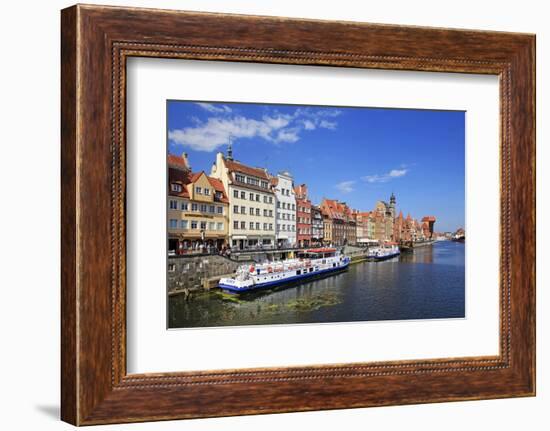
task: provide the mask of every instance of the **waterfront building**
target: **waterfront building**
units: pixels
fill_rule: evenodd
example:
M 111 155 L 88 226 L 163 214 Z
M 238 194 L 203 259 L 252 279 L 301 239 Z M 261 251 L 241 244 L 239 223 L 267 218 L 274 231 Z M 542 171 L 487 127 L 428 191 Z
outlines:
M 270 178 L 265 169 L 248 166 L 233 159 L 231 145 L 226 158 L 222 152 L 217 153 L 215 162 L 212 167 L 211 176 L 220 180 L 227 192 L 229 203 L 229 219 L 228 234 L 230 246 L 235 249 L 254 248 L 258 247 L 273 248 L 275 244 L 275 195 L 270 182 Z
M 394 233 L 394 228 L 396 205 L 396 196 L 392 193 L 390 197 L 389 203 L 382 201 L 377 201 L 374 211 L 374 239 L 380 242 L 396 240 Z
M 283 172 L 271 177 L 270 182 L 273 188 L 275 194 L 276 208 L 276 236 L 277 246 L 282 248 L 295 246 L 297 241 L 296 228 L 297 228 L 296 221 L 297 214 L 296 207 L 296 198 L 294 189 L 293 178 L 291 174 L 287 172 Z
M 219 250 L 226 245 L 228 230 L 228 199 L 222 182 L 215 178 L 209 177 L 203 172 L 192 172 L 185 152 L 182 156 L 168 155 L 168 162 L 168 251 L 179 254 L 195 251 Z
M 425 239 L 432 239 L 434 236 L 434 225 L 437 219 L 433 216 L 426 216 L 422 218 L 422 228 L 423 234 Z
M 305 183 L 294 188 L 296 199 L 296 218 L 297 240 L 299 247 L 308 247 L 311 245 L 312 235 L 311 202 L 308 197 L 308 190 Z
M 320 207 L 313 204 L 311 208 L 312 232 L 312 245 L 316 246 L 323 245 L 324 241 L 324 223 L 322 213 Z
M 324 198 L 320 206 L 324 222 L 324 240 L 327 245 L 339 246 L 348 244 L 353 245 L 357 243 L 356 227 L 356 223 L 353 216 L 352 211 L 344 202 Z
M 371 221 L 371 212 L 365 212 L 355 211 L 353 215 L 355 219 L 356 223 L 356 240 L 358 245 L 366 245 L 370 243 L 374 239 L 374 235 L 371 236 L 370 227 Z

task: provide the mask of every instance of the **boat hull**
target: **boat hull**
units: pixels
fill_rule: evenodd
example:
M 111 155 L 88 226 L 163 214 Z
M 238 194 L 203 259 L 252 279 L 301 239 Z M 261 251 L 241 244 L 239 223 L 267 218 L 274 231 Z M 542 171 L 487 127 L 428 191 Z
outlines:
M 377 256 L 371 258 L 375 261 L 381 261 L 388 260 L 400 255 L 400 252 L 395 252 L 397 253 L 394 253 L 382 256 Z
M 315 272 L 298 275 L 279 280 L 256 284 L 249 287 L 238 287 L 221 283 L 217 286 L 224 291 L 230 293 L 243 293 L 267 289 L 281 286 L 294 284 L 298 282 L 318 278 L 320 278 L 344 271 L 349 267 L 350 261 L 340 266 L 333 268 L 329 268 Z

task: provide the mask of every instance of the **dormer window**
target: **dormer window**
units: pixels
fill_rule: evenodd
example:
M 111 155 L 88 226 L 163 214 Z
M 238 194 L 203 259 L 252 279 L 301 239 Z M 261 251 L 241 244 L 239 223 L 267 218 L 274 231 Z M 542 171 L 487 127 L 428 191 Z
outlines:
M 172 192 L 181 193 L 183 189 L 181 184 L 175 183 L 171 183 L 171 190 Z
M 196 187 L 195 188 L 195 193 L 198 194 L 202 194 L 202 188 L 198 186 Z
M 209 196 L 210 194 L 210 190 L 209 188 L 205 188 L 204 191 L 204 195 Z

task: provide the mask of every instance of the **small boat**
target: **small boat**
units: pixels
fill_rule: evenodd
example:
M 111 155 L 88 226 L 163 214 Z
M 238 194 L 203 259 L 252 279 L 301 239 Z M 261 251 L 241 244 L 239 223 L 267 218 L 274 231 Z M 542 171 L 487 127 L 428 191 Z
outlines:
M 390 259 L 399 255 L 400 253 L 399 247 L 395 244 L 387 244 L 382 247 L 378 247 L 370 249 L 367 255 L 367 257 L 375 261 L 381 261 L 385 260 Z
M 300 252 L 297 258 L 274 262 L 267 262 L 260 264 L 243 265 L 238 268 L 234 277 L 220 279 L 218 287 L 229 293 L 242 293 L 266 288 L 270 288 L 289 283 L 328 275 L 345 270 L 349 266 L 351 259 L 334 248 L 317 248 Z

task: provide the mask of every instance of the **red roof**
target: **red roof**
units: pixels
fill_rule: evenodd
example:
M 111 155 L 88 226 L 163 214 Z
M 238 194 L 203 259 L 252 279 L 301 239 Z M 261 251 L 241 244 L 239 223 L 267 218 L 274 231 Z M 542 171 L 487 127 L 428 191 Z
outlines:
M 239 162 L 229 160 L 225 159 L 225 164 L 229 171 L 238 172 L 257 177 L 267 180 L 270 180 L 265 170 L 259 168 L 255 168 L 247 166 Z
M 313 253 L 325 253 L 334 252 L 337 250 L 334 248 L 316 248 L 314 249 L 310 249 L 306 250 L 306 252 Z
M 422 218 L 422 222 L 434 222 L 434 223 L 436 222 L 436 218 L 433 216 L 426 216 Z
M 186 161 L 183 157 L 172 154 L 168 154 L 167 158 L 168 166 L 173 167 L 175 167 L 181 169 L 189 169 L 189 167 L 186 162 Z
M 190 197 L 188 186 L 195 183 L 204 174 L 216 192 L 222 193 L 221 199 L 215 199 L 217 202 L 228 203 L 229 201 L 222 182 L 218 179 L 207 176 L 204 171 L 192 173 L 188 171 L 184 171 L 174 168 L 169 168 L 169 185 L 173 183 L 179 184 L 183 187 L 181 192 L 174 192 L 170 186 L 169 189 L 169 195 L 187 198 Z
M 224 203 L 228 203 L 229 201 L 223 184 L 221 180 L 212 177 L 208 177 L 208 179 L 210 183 L 215 190 L 216 192 L 220 192 L 222 194 L 222 198 L 218 200 Z

